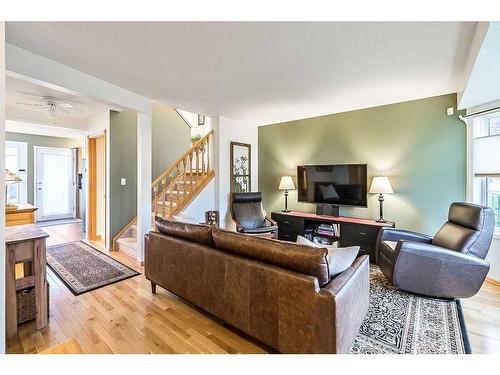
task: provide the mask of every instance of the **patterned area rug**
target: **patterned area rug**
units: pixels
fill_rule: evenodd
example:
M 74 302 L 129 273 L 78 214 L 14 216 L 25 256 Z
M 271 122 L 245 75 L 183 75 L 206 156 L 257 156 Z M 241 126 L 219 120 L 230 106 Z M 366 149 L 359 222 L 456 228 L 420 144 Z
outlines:
M 134 276 L 139 275 L 139 273 L 107 255 L 80 241 L 47 247 L 47 264 L 71 291 L 75 296 Z
M 372 266 L 370 278 L 370 304 L 369 309 L 351 350 L 351 354 L 462 354 L 471 352 L 461 306 L 459 301 L 447 301 L 427 298 L 396 290 L 389 281 L 376 266 Z

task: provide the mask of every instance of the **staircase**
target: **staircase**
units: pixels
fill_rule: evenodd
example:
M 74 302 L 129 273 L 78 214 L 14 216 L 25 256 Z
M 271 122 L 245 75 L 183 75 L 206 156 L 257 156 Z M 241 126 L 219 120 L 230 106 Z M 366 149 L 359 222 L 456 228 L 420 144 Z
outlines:
M 153 181 L 152 186 L 152 225 L 154 228 L 154 219 L 156 216 L 168 219 L 179 213 L 199 194 L 215 175 L 211 165 L 210 154 L 210 148 L 213 135 L 213 130 L 191 146 L 190 149 Z M 113 239 L 113 250 L 117 250 L 133 257 L 137 257 L 137 218 L 133 218 Z

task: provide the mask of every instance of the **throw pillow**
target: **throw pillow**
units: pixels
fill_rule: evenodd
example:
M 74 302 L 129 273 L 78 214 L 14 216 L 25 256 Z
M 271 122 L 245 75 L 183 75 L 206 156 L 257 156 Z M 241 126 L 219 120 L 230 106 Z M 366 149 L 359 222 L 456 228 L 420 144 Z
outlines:
M 332 278 L 341 273 L 350 267 L 356 258 L 359 252 L 360 248 L 359 246 L 352 246 L 348 247 L 340 248 L 335 245 L 326 246 L 317 244 L 301 236 L 297 236 L 297 243 L 309 246 L 316 248 L 326 248 L 328 252 L 327 254 L 327 258 L 330 275 Z

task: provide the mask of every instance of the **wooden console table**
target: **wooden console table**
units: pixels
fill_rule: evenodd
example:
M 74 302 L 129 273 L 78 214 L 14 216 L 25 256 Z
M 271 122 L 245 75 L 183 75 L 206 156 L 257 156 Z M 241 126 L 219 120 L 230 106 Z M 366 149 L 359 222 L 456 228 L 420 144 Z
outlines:
M 304 235 L 306 228 L 323 223 L 340 224 L 340 235 L 333 238 L 339 241 L 341 247 L 352 246 L 360 246 L 360 255 L 365 254 L 369 255 L 371 262 L 375 262 L 375 254 L 376 240 L 379 232 L 382 227 L 395 227 L 395 223 L 391 222 L 381 223 L 374 220 L 341 216 L 337 217 L 319 215 L 296 211 L 287 212 L 277 211 L 272 213 L 272 219 L 278 223 L 278 239 L 295 242 L 298 235 Z
M 7 340 L 15 339 L 17 332 L 17 321 L 16 278 L 16 264 L 23 264 L 24 270 L 24 276 L 33 275 L 35 280 L 36 310 L 36 325 L 37 329 L 42 329 L 48 325 L 48 290 L 46 270 L 46 239 L 49 235 L 33 225 L 24 225 L 7 228 L 5 233 L 6 243 L 6 332 Z
M 19 204 L 17 208 L 12 210 L 6 210 L 6 227 L 18 225 L 32 224 L 35 223 L 35 212 L 38 208 L 34 206 L 29 204 Z

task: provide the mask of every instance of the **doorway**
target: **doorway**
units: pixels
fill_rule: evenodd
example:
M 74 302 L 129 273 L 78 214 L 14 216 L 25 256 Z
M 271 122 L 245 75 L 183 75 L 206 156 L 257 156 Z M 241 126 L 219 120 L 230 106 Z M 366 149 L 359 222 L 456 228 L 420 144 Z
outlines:
M 76 218 L 76 150 L 67 148 L 57 148 L 34 146 L 34 163 L 35 167 L 34 174 L 34 198 L 35 204 L 38 208 L 36 212 L 37 222 L 64 219 Z
M 107 197 L 106 192 L 106 132 L 99 135 L 88 137 L 88 171 L 89 197 L 89 208 L 88 213 L 89 219 L 88 224 L 88 240 L 96 242 L 104 249 L 106 241 L 106 201 Z

